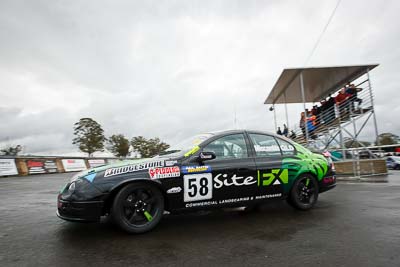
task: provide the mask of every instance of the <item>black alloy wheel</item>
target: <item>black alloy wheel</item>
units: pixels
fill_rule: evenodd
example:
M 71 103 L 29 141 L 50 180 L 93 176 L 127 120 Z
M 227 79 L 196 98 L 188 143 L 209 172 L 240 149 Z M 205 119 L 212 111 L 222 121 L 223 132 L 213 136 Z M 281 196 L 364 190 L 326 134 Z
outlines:
M 304 174 L 299 177 L 294 183 L 291 190 L 288 200 L 288 203 L 295 208 L 301 210 L 308 210 L 312 208 L 315 204 L 317 202 L 319 190 L 318 189 L 318 185 L 317 181 L 312 175 L 308 174 Z
M 114 222 L 124 230 L 130 233 L 143 233 L 149 231 L 155 227 L 161 219 L 164 211 L 164 200 L 160 190 L 156 187 L 147 183 L 138 183 L 140 182 L 130 184 L 122 188 L 116 196 L 113 205 L 111 212 Z

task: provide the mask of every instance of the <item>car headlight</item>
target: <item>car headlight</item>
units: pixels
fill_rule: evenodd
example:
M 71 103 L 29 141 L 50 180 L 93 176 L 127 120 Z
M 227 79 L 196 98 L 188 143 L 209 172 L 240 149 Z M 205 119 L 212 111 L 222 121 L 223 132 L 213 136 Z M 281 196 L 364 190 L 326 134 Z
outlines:
M 72 177 L 70 180 L 71 183 L 76 181 L 82 174 L 82 172 L 79 172 L 73 176 Z
M 75 190 L 76 186 L 75 182 L 73 182 L 69 185 L 68 190 L 68 191 L 71 195 Z

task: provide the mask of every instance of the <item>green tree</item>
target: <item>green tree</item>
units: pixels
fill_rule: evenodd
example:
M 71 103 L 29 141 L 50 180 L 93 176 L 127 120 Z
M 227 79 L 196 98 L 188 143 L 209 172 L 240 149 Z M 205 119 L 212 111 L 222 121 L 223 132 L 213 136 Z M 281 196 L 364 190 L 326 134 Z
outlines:
M 108 148 L 115 156 L 120 157 L 126 157 L 129 152 L 129 145 L 130 147 L 129 141 L 123 134 L 119 134 L 117 135 L 112 135 L 112 136 L 108 138 L 108 144 L 109 144 Z
M 381 133 L 383 134 L 379 134 L 378 137 L 377 144 L 382 145 L 387 145 L 398 144 L 399 142 L 400 137 L 396 135 L 391 133 Z
M 103 129 L 102 129 L 101 125 L 94 120 L 90 118 L 81 118 L 78 122 L 74 124 L 74 133 L 75 137 L 72 143 L 78 146 L 81 151 L 87 153 L 89 157 L 95 152 L 104 150 L 104 143 L 106 140 Z
M 362 146 L 367 147 L 371 145 L 371 143 L 367 141 L 362 141 L 358 140 L 356 141 L 355 139 L 351 138 L 345 138 L 344 140 L 344 144 L 346 148 L 349 148 L 364 147 Z
M 131 143 L 132 147 L 142 155 L 140 156 L 145 158 L 149 157 L 152 157 L 159 154 L 164 151 L 170 147 L 169 145 L 163 142 L 158 138 L 147 139 L 142 136 L 132 137 Z
M 21 153 L 22 147 L 21 145 L 18 145 L 14 147 L 12 146 L 2 149 L 0 151 L 3 155 L 10 156 L 16 156 L 20 151 Z

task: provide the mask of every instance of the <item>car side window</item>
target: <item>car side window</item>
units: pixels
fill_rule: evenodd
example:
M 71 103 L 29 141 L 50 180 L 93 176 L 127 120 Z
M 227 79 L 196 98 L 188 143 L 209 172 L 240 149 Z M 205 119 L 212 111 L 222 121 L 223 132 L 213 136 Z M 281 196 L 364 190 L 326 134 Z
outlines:
M 273 136 L 261 134 L 249 134 L 254 146 L 254 148 L 257 157 L 271 157 L 282 156 L 281 151 L 278 144 L 276 140 Z
M 213 141 L 209 144 L 204 147 L 203 151 L 214 152 L 216 156 L 216 159 L 227 159 L 244 158 L 248 158 L 248 153 L 244 135 L 242 134 L 234 134 L 232 135 L 225 136 Z
M 283 155 L 286 156 L 293 156 L 295 153 L 295 149 L 293 145 L 288 142 L 283 140 L 279 138 L 276 138 L 276 140 L 277 140 Z

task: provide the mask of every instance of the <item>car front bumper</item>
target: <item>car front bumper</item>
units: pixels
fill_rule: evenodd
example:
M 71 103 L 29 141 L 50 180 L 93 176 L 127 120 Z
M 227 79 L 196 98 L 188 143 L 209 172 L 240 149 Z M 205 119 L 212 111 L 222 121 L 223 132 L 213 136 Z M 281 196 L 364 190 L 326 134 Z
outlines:
M 103 205 L 103 201 L 88 201 L 76 202 L 63 200 L 59 198 L 58 201 L 58 205 L 57 216 L 62 219 L 69 221 L 82 222 L 95 222 L 99 221 L 102 211 Z

